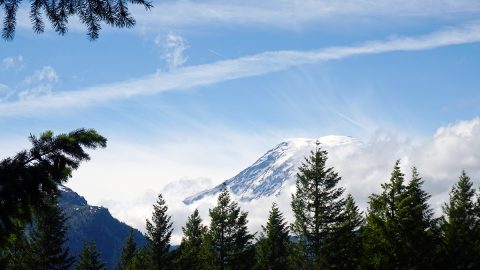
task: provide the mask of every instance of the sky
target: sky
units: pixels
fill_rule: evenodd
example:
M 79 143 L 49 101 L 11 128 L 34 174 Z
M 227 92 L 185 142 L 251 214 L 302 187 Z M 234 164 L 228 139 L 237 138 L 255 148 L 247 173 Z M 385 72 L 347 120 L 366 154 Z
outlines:
M 331 134 L 351 136 L 365 143 L 365 147 L 356 157 L 366 164 L 347 166 L 348 160 L 338 160 L 336 165 L 346 171 L 346 181 L 361 177 L 372 180 L 363 185 L 350 185 L 360 204 L 365 204 L 369 192 L 374 191 L 385 178 L 397 158 L 404 160 L 406 167 L 416 164 L 424 174 L 438 206 L 462 168 L 467 170 L 478 187 L 480 171 L 476 156 L 480 108 L 480 1 L 442 0 L 341 0 L 322 1 L 304 0 L 228 1 L 206 0 L 153 1 L 154 8 L 148 11 L 136 6 L 130 6 L 137 23 L 132 29 L 115 29 L 104 26 L 97 41 L 88 40 L 85 27 L 74 18 L 70 21 L 68 33 L 61 37 L 48 28 L 44 34 L 35 34 L 30 24 L 27 6 L 22 6 L 17 19 L 17 30 L 13 41 L 1 41 L 0 61 L 0 159 L 30 146 L 26 137 L 48 130 L 60 133 L 83 127 L 93 128 L 109 139 L 107 148 L 91 152 L 92 160 L 82 165 L 67 185 L 85 197 L 91 204 L 107 206 L 114 216 L 142 230 L 157 194 L 167 192 L 178 231 L 190 210 L 177 203 L 179 199 L 230 178 L 282 141 L 298 137 L 315 138 Z

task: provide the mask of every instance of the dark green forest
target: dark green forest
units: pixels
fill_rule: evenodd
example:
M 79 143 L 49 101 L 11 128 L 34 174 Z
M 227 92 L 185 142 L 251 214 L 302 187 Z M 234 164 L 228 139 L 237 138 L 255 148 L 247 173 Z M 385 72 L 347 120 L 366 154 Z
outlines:
M 328 153 L 319 145 L 305 159 L 297 174 L 296 191 L 291 198 L 291 208 L 295 218 L 290 225 L 275 202 L 271 207 L 269 215 L 260 232 L 254 233 L 248 231 L 248 216 L 231 197 L 227 187 L 219 194 L 216 206 L 209 210 L 209 227 L 205 225 L 196 209 L 182 228 L 183 236 L 180 246 L 174 249 L 169 245 L 172 232 L 172 220 L 168 213 L 168 206 L 162 195 L 158 195 L 151 218 L 146 221 L 146 245 L 137 247 L 132 231 L 125 242 L 115 269 L 216 269 L 220 270 L 255 269 L 480 269 L 480 196 L 466 172 L 462 171 L 455 185 L 451 188 L 449 200 L 444 203 L 441 216 L 437 217 L 428 202 L 430 196 L 423 188 L 424 183 L 418 170 L 414 167 L 406 174 L 400 170 L 400 159 L 394 163 L 390 178 L 382 184 L 380 193 L 369 195 L 367 212 L 361 212 L 350 194 L 342 187 L 341 176 L 334 168 L 327 166 Z M 84 148 L 106 147 L 106 139 L 92 130 L 81 129 L 67 134 L 54 135 L 49 131 L 38 137 L 31 136 L 32 148 L 0 162 L 0 269 L 106 269 L 93 242 L 85 242 L 79 256 L 72 256 L 66 246 L 66 217 L 57 204 L 58 186 L 66 181 L 82 161 L 90 159 Z

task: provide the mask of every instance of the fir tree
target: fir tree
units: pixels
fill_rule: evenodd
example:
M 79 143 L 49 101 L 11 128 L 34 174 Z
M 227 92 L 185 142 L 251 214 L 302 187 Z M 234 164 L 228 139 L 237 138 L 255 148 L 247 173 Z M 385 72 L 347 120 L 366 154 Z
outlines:
M 138 249 L 133 258 L 132 259 L 131 263 L 127 265 L 126 270 L 146 270 L 155 269 L 152 262 L 152 258 L 151 253 L 148 247 L 144 245 L 144 247 Z
M 209 232 L 211 238 L 211 242 L 217 263 L 216 269 L 226 269 L 230 270 L 239 269 L 251 269 L 253 261 L 253 247 L 251 242 L 254 236 L 248 232 L 247 223 L 247 213 L 241 211 L 236 202 L 231 201 L 229 191 L 225 188 L 220 194 L 217 201 L 217 205 L 209 211 L 211 222 Z
M 436 255 L 438 248 L 438 231 L 437 220 L 433 218 L 433 211 L 428 204 L 429 195 L 422 188 L 423 182 L 419 176 L 416 168 L 412 168 L 412 178 L 406 186 L 404 182 L 404 175 L 400 169 L 400 161 L 396 161 L 389 183 L 382 184 L 383 191 L 380 195 L 374 194 L 370 196 L 369 211 L 364 229 L 364 238 L 365 248 L 367 253 L 365 257 L 369 259 L 366 263 L 367 268 L 384 269 L 436 269 Z
M 168 254 L 170 246 L 170 240 L 173 229 L 172 228 L 171 217 L 167 213 L 168 208 L 162 194 L 159 194 L 156 204 L 153 205 L 154 210 L 153 211 L 152 221 L 147 220 L 146 225 L 148 246 L 151 256 L 151 260 L 156 270 L 168 269 L 170 267 L 170 263 Z
M 207 231 L 200 246 L 199 254 L 199 258 L 200 266 L 198 269 L 203 270 L 222 270 L 220 261 L 218 257 L 216 255 L 216 251 L 212 237 L 212 235 Z
M 422 189 L 423 181 L 419 175 L 415 166 L 412 170 L 412 177 L 405 190 L 406 194 L 405 198 L 399 205 L 398 216 L 401 221 L 400 232 L 404 244 L 403 251 L 402 265 L 408 269 L 438 269 L 437 258 L 439 247 L 439 239 L 440 233 L 438 223 L 438 219 L 434 218 L 434 212 L 428 203 L 431 196 Z
M 360 234 L 360 228 L 364 221 L 363 217 L 355 203 L 353 197 L 349 194 L 347 197 L 345 206 L 343 211 L 344 213 L 344 220 L 337 225 L 336 230 L 334 230 L 334 241 L 330 241 L 328 246 L 326 248 L 331 253 L 329 263 L 329 268 L 334 269 L 354 269 L 358 268 L 360 259 L 363 255 Z
M 400 269 L 401 262 L 399 258 L 402 254 L 401 247 L 400 231 L 399 227 L 400 221 L 398 214 L 399 205 L 405 198 L 404 174 L 400 171 L 400 160 L 395 163 L 389 182 L 385 183 L 381 185 L 383 190 L 381 194 L 372 194 L 369 198 L 369 210 L 366 221 L 367 222 L 364 228 L 365 238 L 365 248 L 368 255 L 364 258 L 368 259 L 368 268 L 377 269 Z
M 333 251 L 326 248 L 335 240 L 335 231 L 339 224 L 345 220 L 344 214 L 345 200 L 342 196 L 345 189 L 336 186 L 342 178 L 331 168 L 326 168 L 327 152 L 317 147 L 305 161 L 299 169 L 300 172 L 297 174 L 296 191 L 292 196 L 292 200 L 291 205 L 295 220 L 291 227 L 293 232 L 298 238 L 301 243 L 296 247 L 305 249 L 302 253 L 306 257 L 296 261 L 303 261 L 312 268 L 328 268 L 328 266 L 334 264 L 332 254 Z
M 56 136 L 50 131 L 42 133 L 39 138 L 31 135 L 29 139 L 33 145 L 31 149 L 22 151 L 11 158 L 7 158 L 0 161 L 0 210 L 0 250 L 5 249 L 6 240 L 11 237 L 11 234 L 17 232 L 31 222 L 32 213 L 40 209 L 46 199 L 58 193 L 58 185 L 66 182 L 71 176 L 72 171 L 78 168 L 81 162 L 90 158 L 85 148 L 93 149 L 106 146 L 106 139 L 93 130 L 78 129 L 67 134 L 60 134 Z
M 200 251 L 203 240 L 207 230 L 206 226 L 202 225 L 202 220 L 197 209 L 193 213 L 188 219 L 187 223 L 182 229 L 184 235 L 181 242 L 179 249 L 179 253 L 176 262 L 177 269 L 181 269 L 190 270 L 199 269 L 201 264 L 200 259 Z
M 135 257 L 137 250 L 133 235 L 133 227 L 132 229 L 131 227 L 129 236 L 124 244 L 120 258 L 116 268 L 118 270 L 126 270 L 132 263 L 134 257 Z
M 478 244 L 479 239 L 478 222 L 476 219 L 475 212 L 476 211 L 474 201 L 475 191 L 472 187 L 473 183 L 463 170 L 462 172 L 459 181 L 455 184 L 450 193 L 450 201 L 444 205 L 443 210 L 445 216 L 442 223 L 442 228 L 444 239 L 444 250 L 445 266 L 450 269 L 478 269 L 480 266 L 480 252 Z
M 105 264 L 101 261 L 100 256 L 100 255 L 96 249 L 95 243 L 91 242 L 84 242 L 83 248 L 75 265 L 75 270 L 104 270 L 106 269 Z
M 0 249 L 0 269 L 10 270 L 25 269 L 29 268 L 27 259 L 27 255 L 29 254 L 28 242 L 27 242 L 23 228 L 19 227 L 17 232 L 11 234 L 9 238 L 5 249 Z
M 122 0 L 70 0 L 62 1 L 36 0 L 31 2 L 30 9 L 30 19 L 33 25 L 33 29 L 35 33 L 42 33 L 46 27 L 42 17 L 45 16 L 50 21 L 53 28 L 58 34 L 63 35 L 68 31 L 68 21 L 72 15 L 78 15 L 79 21 L 87 26 L 89 39 L 96 39 L 101 28 L 102 23 L 118 28 L 133 27 L 135 24 L 135 20 L 128 9 L 128 3 L 141 5 L 147 9 L 151 9 L 152 5 L 150 1 L 142 0 L 132 0 L 128 1 Z M 12 40 L 15 32 L 17 11 L 23 0 L 17 0 L 5 1 L 1 0 L 0 6 L 4 11 L 3 28 L 2 37 L 6 40 Z
M 51 197 L 46 203 L 43 209 L 36 214 L 34 221 L 33 226 L 29 232 L 29 251 L 27 255 L 28 269 L 49 269 L 54 270 L 69 269 L 74 262 L 74 258 L 69 256 L 69 249 L 66 245 L 66 236 L 67 230 L 66 223 L 67 219 L 58 205 L 57 205 L 57 197 Z
M 288 265 L 288 258 L 290 254 L 289 232 L 287 224 L 282 214 L 275 203 L 273 203 L 266 226 L 262 226 L 263 231 L 260 236 L 256 245 L 256 269 L 269 270 L 280 270 L 287 269 Z

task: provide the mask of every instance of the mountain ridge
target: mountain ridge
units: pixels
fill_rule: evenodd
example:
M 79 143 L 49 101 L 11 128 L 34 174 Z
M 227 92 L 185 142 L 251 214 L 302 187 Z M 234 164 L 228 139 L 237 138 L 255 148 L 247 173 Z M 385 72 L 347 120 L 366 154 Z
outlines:
M 182 203 L 189 205 L 208 197 L 216 195 L 221 190 L 226 187 L 230 189 L 232 193 L 238 196 L 241 201 L 249 201 L 264 197 L 280 194 L 286 183 L 294 182 L 295 176 L 298 168 L 308 154 L 318 146 L 327 149 L 354 144 L 361 144 L 360 141 L 348 136 L 328 135 L 316 139 L 304 138 L 296 138 L 288 139 L 278 144 L 263 155 L 251 165 L 233 177 L 210 189 L 204 190 L 185 198 Z

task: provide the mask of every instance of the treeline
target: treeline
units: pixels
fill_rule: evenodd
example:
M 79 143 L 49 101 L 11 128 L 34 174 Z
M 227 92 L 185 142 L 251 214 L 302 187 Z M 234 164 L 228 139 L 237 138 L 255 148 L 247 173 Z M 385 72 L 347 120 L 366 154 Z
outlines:
M 423 188 L 423 182 L 416 168 L 412 168 L 408 181 L 400 168 L 400 161 L 396 161 L 389 181 L 381 185 L 382 191 L 369 197 L 367 214 L 360 212 L 352 196 L 339 186 L 340 177 L 334 169 L 326 167 L 327 152 L 317 147 L 302 165 L 297 176 L 296 191 L 292 196 L 291 206 L 294 216 L 293 224 L 288 224 L 275 202 L 271 207 L 268 219 L 258 235 L 251 234 L 247 229 L 248 217 L 231 198 L 228 190 L 224 189 L 218 196 L 217 206 L 209 210 L 210 223 L 208 227 L 204 225 L 198 211 L 194 211 L 183 228 L 183 237 L 179 248 L 169 252 L 169 243 L 173 225 L 167 213 L 167 205 L 160 194 L 154 208 L 152 221 L 147 221 L 147 246 L 137 249 L 131 236 L 126 243 L 118 269 L 216 269 L 220 270 L 263 269 L 445 269 L 480 269 L 480 196 L 476 193 L 470 178 L 463 171 L 451 191 L 449 201 L 443 205 L 443 216 L 436 218 L 433 210 L 428 203 L 430 196 Z
M 265 269 L 480 269 L 480 197 L 466 173 L 462 172 L 458 181 L 451 190 L 449 200 L 443 206 L 443 215 L 437 219 L 428 201 L 430 196 L 423 188 L 423 181 L 414 167 L 407 179 L 400 169 L 400 161 L 396 162 L 389 180 L 381 186 L 381 193 L 370 195 L 366 214 L 360 212 L 353 198 L 339 184 L 341 178 L 335 170 L 326 166 L 327 152 L 318 147 L 306 158 L 297 175 L 296 192 L 292 195 L 291 206 L 294 218 L 293 223 L 289 224 L 276 204 L 271 205 L 269 217 L 259 234 L 248 232 L 248 216 L 230 196 L 227 188 L 219 194 L 216 206 L 209 210 L 210 225 L 206 227 L 196 209 L 183 227 L 183 236 L 180 246 L 174 250 L 170 246 L 172 224 L 167 205 L 161 194 L 154 205 L 153 215 L 146 223 L 147 246 L 136 247 L 131 233 L 124 246 L 116 268 L 122 270 L 131 269 L 216 269 L 220 270 Z M 38 138 L 31 136 L 33 148 L 0 162 L 0 269 L 106 269 L 94 244 L 86 242 L 76 262 L 65 245 L 66 219 L 57 204 L 56 186 L 65 181 L 82 160 L 88 159 L 83 147 L 105 147 L 106 140 L 91 130 L 79 130 L 54 137 L 52 133 L 45 133 Z

